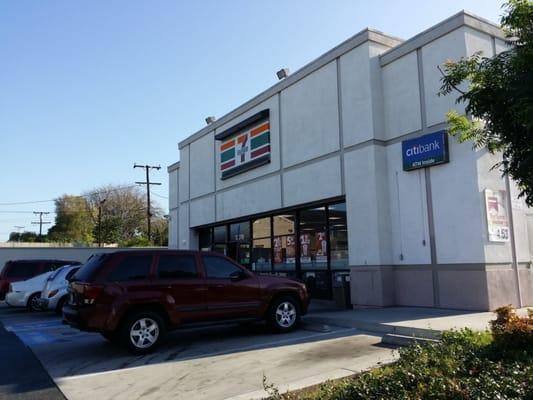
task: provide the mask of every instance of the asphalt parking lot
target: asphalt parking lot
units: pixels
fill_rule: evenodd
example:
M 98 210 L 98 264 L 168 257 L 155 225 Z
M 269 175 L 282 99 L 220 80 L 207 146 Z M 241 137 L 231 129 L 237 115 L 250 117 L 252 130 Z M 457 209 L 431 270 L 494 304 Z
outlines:
M 263 324 L 242 326 L 229 325 L 190 330 L 179 330 L 172 333 L 155 353 L 144 356 L 133 356 L 96 334 L 80 332 L 62 324 L 59 317 L 52 312 L 34 313 L 8 307 L 2 304 L 0 308 L 0 319 L 6 330 L 14 333 L 37 357 L 57 386 L 68 399 L 164 399 L 168 398 L 187 399 L 205 399 L 250 398 L 257 396 L 262 387 L 263 375 L 270 382 L 283 387 L 295 384 L 302 386 L 320 381 L 323 376 L 342 376 L 374 364 L 391 360 L 391 349 L 381 346 L 379 337 L 366 335 L 354 329 L 303 323 L 300 329 L 283 335 L 273 333 Z

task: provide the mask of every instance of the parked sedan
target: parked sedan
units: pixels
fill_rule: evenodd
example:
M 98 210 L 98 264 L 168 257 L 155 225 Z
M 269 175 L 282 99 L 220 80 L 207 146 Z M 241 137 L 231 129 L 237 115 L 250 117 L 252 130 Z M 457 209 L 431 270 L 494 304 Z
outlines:
M 53 272 L 51 271 L 36 276 L 25 281 L 15 282 L 11 283 L 7 294 L 5 300 L 8 305 L 14 307 L 26 307 L 32 311 L 39 311 L 41 306 L 37 303 L 44 285 L 47 279 Z
M 67 265 L 55 271 L 47 278 L 39 299 L 37 300 L 39 307 L 43 310 L 54 310 L 59 314 L 61 314 L 63 306 L 68 299 L 68 294 L 67 292 L 69 280 L 79 269 L 81 267 L 77 265 Z

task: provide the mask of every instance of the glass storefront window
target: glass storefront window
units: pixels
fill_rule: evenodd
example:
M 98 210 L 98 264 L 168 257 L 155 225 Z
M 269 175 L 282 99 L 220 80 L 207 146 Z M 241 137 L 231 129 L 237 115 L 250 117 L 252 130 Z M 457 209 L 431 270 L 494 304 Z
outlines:
M 259 272 L 271 272 L 271 239 L 269 236 L 268 238 L 256 239 L 253 240 L 253 259 L 252 270 Z
M 253 238 L 252 251 L 252 270 L 262 273 L 270 273 L 272 270 L 272 256 L 271 233 L 271 218 L 268 217 L 253 220 L 252 227 L 253 231 L 252 234 Z
M 223 226 L 218 226 L 214 227 L 214 242 L 217 243 L 224 243 L 227 241 L 226 232 L 226 225 L 221 225 Z
M 236 223 L 230 225 L 230 236 L 229 241 L 244 242 L 250 242 L 250 224 L 249 220 L 244 222 Z
M 210 251 L 211 249 L 212 241 L 212 229 L 210 228 L 204 228 L 199 230 L 199 247 L 201 251 Z
M 254 239 L 259 238 L 266 238 L 271 236 L 271 232 L 270 217 L 268 217 L 259 219 L 253 221 L 253 237 Z
M 214 244 L 213 247 L 213 251 L 216 252 L 226 255 L 227 255 L 227 245 L 225 244 Z
M 292 214 L 288 214 L 284 215 L 278 215 L 273 217 L 274 234 L 273 239 L 273 253 L 274 270 L 277 272 L 292 272 L 296 271 L 296 247 L 295 222 L 295 216 Z
M 346 269 L 348 265 L 348 233 L 347 228 L 346 207 L 346 203 L 340 203 L 332 205 L 328 206 L 329 222 L 330 254 L 331 270 Z
M 299 240 L 300 248 L 300 262 L 302 270 L 327 269 L 327 255 L 328 249 L 327 231 L 326 212 L 325 207 L 312 208 L 314 209 L 302 210 L 300 213 L 300 236 Z
M 200 250 L 212 250 L 224 254 L 257 273 L 273 274 L 301 279 L 305 281 L 313 298 L 331 298 L 332 281 L 336 282 L 349 277 L 348 264 L 348 241 L 346 203 L 335 203 L 318 207 L 308 208 L 286 213 L 222 225 L 198 230 Z

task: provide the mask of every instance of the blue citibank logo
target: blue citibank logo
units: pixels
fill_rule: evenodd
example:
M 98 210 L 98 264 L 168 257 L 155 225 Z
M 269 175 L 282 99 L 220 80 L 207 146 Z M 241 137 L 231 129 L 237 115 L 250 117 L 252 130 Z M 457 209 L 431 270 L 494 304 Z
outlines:
M 446 130 L 440 131 L 428 134 L 413 139 L 402 141 L 402 152 L 403 170 L 407 171 L 449 162 L 448 135 Z

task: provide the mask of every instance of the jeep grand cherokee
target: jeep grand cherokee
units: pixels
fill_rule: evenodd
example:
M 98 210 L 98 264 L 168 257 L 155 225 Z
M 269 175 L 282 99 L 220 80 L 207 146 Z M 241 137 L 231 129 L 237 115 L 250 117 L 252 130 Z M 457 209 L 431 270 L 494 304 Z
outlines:
M 186 324 L 207 322 L 265 320 L 277 331 L 286 332 L 294 329 L 301 315 L 306 313 L 309 302 L 308 294 L 305 285 L 297 281 L 281 277 L 256 275 L 223 255 L 210 252 L 159 250 L 143 250 L 139 251 L 121 251 L 105 254 L 96 254 L 74 275 L 69 288 L 69 301 L 63 309 L 64 322 L 83 331 L 98 332 L 111 341 L 123 344 L 134 354 L 143 354 L 152 351 L 160 342 L 165 332 Z

